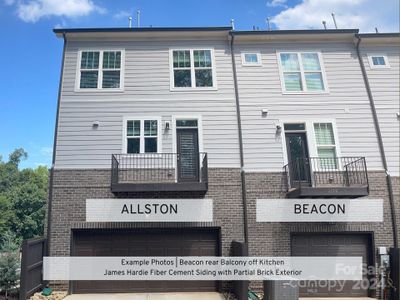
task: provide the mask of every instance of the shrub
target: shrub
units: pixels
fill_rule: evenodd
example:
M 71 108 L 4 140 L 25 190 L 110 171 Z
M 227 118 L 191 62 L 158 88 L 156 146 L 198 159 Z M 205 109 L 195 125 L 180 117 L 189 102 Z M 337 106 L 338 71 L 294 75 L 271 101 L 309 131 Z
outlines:
M 15 238 L 13 238 L 11 234 L 7 234 L 5 241 L 3 245 L 2 249 L 0 249 L 0 289 L 5 292 L 6 300 L 9 293 L 16 289 L 19 280 L 19 276 L 20 262 L 19 255 L 18 246 L 15 242 Z

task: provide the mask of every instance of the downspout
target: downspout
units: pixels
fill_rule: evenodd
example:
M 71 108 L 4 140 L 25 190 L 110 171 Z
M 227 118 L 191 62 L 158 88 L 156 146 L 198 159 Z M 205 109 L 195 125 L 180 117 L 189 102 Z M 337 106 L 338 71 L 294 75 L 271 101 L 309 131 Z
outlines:
M 363 62 L 360 50 L 361 37 L 358 35 L 356 35 L 357 39 L 356 50 L 363 77 L 369 100 L 371 110 L 373 117 L 374 125 L 378 140 L 379 147 L 382 163 L 385 171 L 387 188 L 388 188 L 389 200 L 391 214 L 392 224 L 393 243 L 395 248 L 399 248 L 398 247 L 397 220 L 396 219 L 394 197 L 391 177 L 388 169 L 387 160 L 386 158 L 383 141 L 378 118 L 369 82 L 364 63 Z
M 230 48 L 232 64 L 233 76 L 235 94 L 236 110 L 238 133 L 239 147 L 240 161 L 241 182 L 242 200 L 243 210 L 244 240 L 248 250 L 248 220 L 247 207 L 246 186 L 244 166 L 243 141 L 242 130 L 241 117 L 239 97 L 238 84 L 237 76 L 236 65 L 234 54 L 234 35 L 233 31 L 230 31 L 229 36 L 231 37 L 230 42 Z
M 48 209 L 47 218 L 47 246 L 46 248 L 48 257 L 50 254 L 51 226 L 51 220 L 53 193 L 54 169 L 56 153 L 56 148 L 58 131 L 59 113 L 60 109 L 60 105 L 62 86 L 62 82 L 64 70 L 64 66 L 66 47 L 67 41 L 65 31 L 62 36 L 64 41 L 63 48 L 61 70 L 59 82 L 59 87 L 57 105 L 55 125 L 54 136 L 53 146 L 52 161 L 51 170 L 50 168 L 49 189 Z

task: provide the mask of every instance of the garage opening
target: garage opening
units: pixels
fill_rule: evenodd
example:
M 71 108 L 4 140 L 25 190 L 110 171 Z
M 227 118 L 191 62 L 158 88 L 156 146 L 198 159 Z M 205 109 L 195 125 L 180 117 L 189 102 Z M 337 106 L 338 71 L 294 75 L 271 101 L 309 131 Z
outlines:
M 301 233 L 294 233 L 291 237 L 291 248 L 292 256 L 361 256 L 363 260 L 363 264 L 369 266 L 373 265 L 373 251 L 372 234 L 345 233 L 341 234 L 323 233 L 311 233 L 307 234 Z M 370 279 L 366 273 L 361 281 L 333 281 L 329 282 L 323 281 L 303 281 L 299 282 L 299 292 L 301 297 L 366 297 L 370 296 L 369 285 Z
M 219 228 L 179 229 L 175 228 L 173 229 L 115 229 L 111 230 L 107 229 L 95 230 L 74 230 L 72 240 L 71 255 L 74 256 L 220 256 L 220 249 Z M 218 291 L 218 282 L 214 281 L 73 281 L 71 293 L 128 293 L 169 292 Z

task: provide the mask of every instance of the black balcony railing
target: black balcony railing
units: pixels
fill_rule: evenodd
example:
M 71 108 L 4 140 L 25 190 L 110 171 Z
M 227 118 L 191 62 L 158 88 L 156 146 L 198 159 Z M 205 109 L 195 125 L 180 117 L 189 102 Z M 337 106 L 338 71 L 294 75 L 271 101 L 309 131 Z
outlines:
M 144 192 L 169 191 L 207 191 L 208 181 L 207 153 L 186 154 L 184 155 L 176 153 L 146 153 L 144 154 L 113 154 L 111 164 L 111 187 L 113 192 L 119 192 L 140 191 Z
M 310 191 L 310 188 L 313 188 L 315 196 L 324 196 L 324 193 L 331 193 L 327 196 L 333 196 L 338 193 L 341 196 L 346 196 L 346 188 L 350 196 L 362 196 L 369 191 L 368 175 L 367 171 L 366 162 L 364 157 L 343 157 L 327 158 L 311 157 L 309 158 L 299 158 L 290 162 L 283 168 L 284 172 L 287 192 L 291 192 L 297 190 L 297 194 L 303 190 Z M 319 189 L 319 194 L 315 194 L 316 189 Z M 354 193 L 358 195 L 351 195 Z

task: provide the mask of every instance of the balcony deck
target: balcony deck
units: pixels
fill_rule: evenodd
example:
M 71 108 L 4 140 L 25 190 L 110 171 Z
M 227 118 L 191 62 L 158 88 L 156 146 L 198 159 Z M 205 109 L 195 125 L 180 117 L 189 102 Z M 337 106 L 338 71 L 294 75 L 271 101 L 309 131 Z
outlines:
M 111 190 L 113 193 L 136 192 L 191 192 L 206 193 L 208 189 L 208 178 L 207 153 L 199 153 L 185 161 L 179 154 L 173 153 L 147 153 L 145 154 L 112 154 L 111 182 Z
M 368 174 L 364 157 L 357 157 L 313 158 L 301 158 L 284 166 L 284 171 L 287 185 L 286 198 L 354 198 L 368 196 L 369 192 Z

